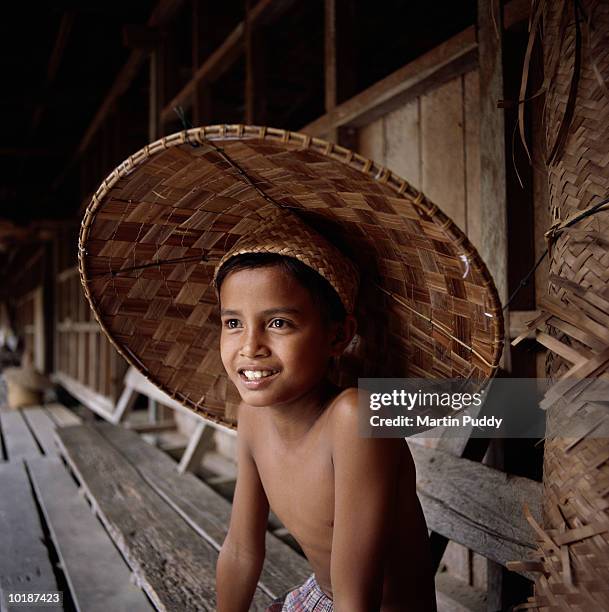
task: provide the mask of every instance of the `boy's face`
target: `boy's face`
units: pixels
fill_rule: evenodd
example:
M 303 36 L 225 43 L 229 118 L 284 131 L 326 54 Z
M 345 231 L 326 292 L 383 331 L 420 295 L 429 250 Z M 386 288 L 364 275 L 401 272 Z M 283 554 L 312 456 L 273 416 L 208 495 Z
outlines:
M 319 307 L 315 304 L 308 290 L 277 266 L 231 272 L 222 283 L 220 294 L 222 328 L 220 344 L 222 362 L 230 378 L 236 386 L 244 403 L 254 406 L 280 405 L 296 400 L 313 389 L 324 377 L 330 356 L 337 353 L 333 346 L 333 326 L 324 323 Z

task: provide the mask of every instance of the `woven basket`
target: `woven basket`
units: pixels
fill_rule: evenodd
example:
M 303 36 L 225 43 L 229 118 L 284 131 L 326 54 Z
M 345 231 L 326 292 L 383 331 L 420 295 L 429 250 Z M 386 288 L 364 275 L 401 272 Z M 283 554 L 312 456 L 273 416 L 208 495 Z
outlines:
M 553 333 L 554 339 L 542 341 L 550 350 L 547 366 L 548 375 L 557 382 L 546 395 L 549 436 L 546 440 L 544 459 L 544 527 L 535 525 L 539 538 L 539 557 L 541 573 L 536 581 L 534 597 L 520 608 L 547 610 L 609 610 L 609 428 L 605 410 L 571 396 L 574 379 L 587 378 L 582 385 L 592 389 L 597 379 L 609 377 L 609 210 L 586 218 L 551 239 L 549 297 L 541 306 L 541 314 L 532 326 Z M 609 3 L 584 0 L 580 2 L 546 2 L 543 11 L 544 35 L 544 66 L 549 85 L 546 97 L 546 133 L 550 207 L 555 225 L 605 199 L 609 192 Z M 596 423 L 588 432 L 576 437 L 560 436 L 573 418 Z
M 84 291 L 103 330 L 126 360 L 177 401 L 206 418 L 235 427 L 239 395 L 225 374 L 219 355 L 219 315 L 212 281 L 215 265 L 234 244 L 277 207 L 289 209 L 350 257 L 359 269 L 361 280 L 357 307 L 358 335 L 337 367 L 340 384 L 357 384 L 357 376 L 408 376 L 442 378 L 467 378 L 485 382 L 495 373 L 503 343 L 503 319 L 495 287 L 483 261 L 462 232 L 421 193 L 385 168 L 342 147 L 302 134 L 256 126 L 222 125 L 191 129 L 158 140 L 133 155 L 111 173 L 96 192 L 86 212 L 80 232 L 79 265 Z

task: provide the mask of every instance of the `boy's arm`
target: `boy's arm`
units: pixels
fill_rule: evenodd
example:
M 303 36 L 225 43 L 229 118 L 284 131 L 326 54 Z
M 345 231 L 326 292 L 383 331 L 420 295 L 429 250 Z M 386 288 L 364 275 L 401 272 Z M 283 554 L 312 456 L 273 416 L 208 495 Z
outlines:
M 251 426 L 246 409 L 241 409 L 239 416 L 238 434 L 237 438 L 238 472 L 229 528 L 218 558 L 216 573 L 217 611 L 222 612 L 245 612 L 249 609 L 262 568 L 265 554 L 265 536 L 268 519 L 269 505 L 249 446 L 249 433 Z
M 387 531 L 396 499 L 400 447 L 401 439 L 377 439 L 360 437 L 358 427 L 357 390 L 350 390 L 341 397 L 335 406 L 332 432 L 335 487 L 335 510 L 331 560 L 331 580 L 334 603 L 336 612 L 371 612 L 380 610 L 383 585 L 383 569 L 387 539 Z

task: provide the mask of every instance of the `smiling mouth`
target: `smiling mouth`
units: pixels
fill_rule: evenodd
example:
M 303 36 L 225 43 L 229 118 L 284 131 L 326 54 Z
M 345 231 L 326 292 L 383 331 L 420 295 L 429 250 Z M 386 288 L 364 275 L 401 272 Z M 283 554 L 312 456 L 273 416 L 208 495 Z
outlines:
M 238 372 L 241 377 L 248 381 L 256 381 L 264 379 L 274 375 L 280 371 L 273 369 L 257 370 L 243 369 L 239 369 Z

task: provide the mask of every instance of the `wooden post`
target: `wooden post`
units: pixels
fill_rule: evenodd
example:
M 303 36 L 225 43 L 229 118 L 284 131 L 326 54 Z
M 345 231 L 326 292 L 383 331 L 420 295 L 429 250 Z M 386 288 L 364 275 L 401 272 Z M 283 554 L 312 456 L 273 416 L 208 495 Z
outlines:
M 504 98 L 503 64 L 503 10 L 501 0 L 478 0 L 477 34 L 478 38 L 480 93 L 480 204 L 482 224 L 481 229 L 480 253 L 495 281 L 501 303 L 506 304 L 508 297 L 507 202 L 506 160 L 505 145 L 505 122 L 503 110 L 498 108 L 498 102 Z M 489 560 L 487 566 L 487 607 L 489 611 L 503 609 L 503 598 L 504 568 Z M 506 343 L 502 359 L 502 367 L 510 371 L 509 343 Z M 492 462 L 496 467 L 502 463 L 502 449 L 496 448 Z
M 254 23 L 251 17 L 251 10 L 254 0 L 246 0 L 245 11 L 245 53 L 246 69 L 245 92 L 245 123 L 250 124 L 266 125 L 266 120 L 265 56 L 266 52 L 264 44 L 263 25 Z
M 325 0 L 324 23 L 324 59 L 325 109 L 326 113 L 354 94 L 355 86 L 353 63 L 351 34 L 353 26 L 354 8 L 352 0 Z M 334 128 L 326 135 L 328 140 L 351 148 L 355 147 L 356 129 L 348 128 Z
M 480 93 L 480 200 L 482 224 L 481 231 L 480 253 L 494 279 L 502 304 L 506 304 L 508 297 L 507 209 L 506 180 L 505 128 L 503 110 L 498 108 L 498 102 L 503 99 L 503 12 L 500 0 L 478 0 L 478 30 Z M 504 349 L 502 367 L 510 371 L 509 344 Z
M 203 62 L 210 54 L 212 50 L 211 39 L 212 25 L 211 5 L 209 0 L 192 0 L 192 73 L 193 77 Z M 211 85 L 208 81 L 197 82 L 193 92 L 193 125 L 197 126 L 209 123 L 211 119 Z
M 155 49 L 150 53 L 149 64 L 149 106 L 148 129 L 148 141 L 155 141 L 159 136 L 159 111 L 160 107 L 159 102 L 159 50 Z

